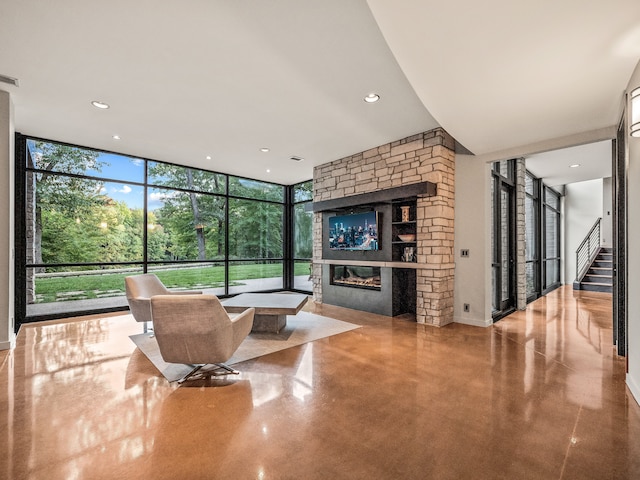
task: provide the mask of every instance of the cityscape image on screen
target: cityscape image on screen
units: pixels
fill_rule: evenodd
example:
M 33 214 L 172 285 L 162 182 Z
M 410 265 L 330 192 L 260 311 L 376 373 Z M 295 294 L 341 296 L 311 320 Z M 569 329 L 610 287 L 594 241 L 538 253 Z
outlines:
M 379 250 L 377 226 L 378 216 L 376 211 L 336 216 L 329 218 L 329 245 L 330 249 L 339 250 Z

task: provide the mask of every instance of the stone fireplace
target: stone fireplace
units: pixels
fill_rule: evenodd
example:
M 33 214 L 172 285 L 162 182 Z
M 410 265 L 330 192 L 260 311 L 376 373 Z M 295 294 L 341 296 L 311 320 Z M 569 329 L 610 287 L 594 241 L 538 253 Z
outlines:
M 378 313 L 395 316 L 405 308 L 413 309 L 417 322 L 441 326 L 453 322 L 454 256 L 454 189 L 455 165 L 454 140 L 441 127 L 430 131 L 415 135 L 319 166 L 314 169 L 314 210 L 313 293 L 316 301 L 369 311 L 367 305 L 374 297 L 390 303 L 401 304 L 406 307 L 384 309 Z M 315 208 L 316 204 L 328 203 L 341 199 L 343 204 L 353 197 L 355 205 L 358 197 L 388 190 L 398 191 L 425 182 L 436 184 L 436 190 L 432 195 L 415 195 L 415 231 L 413 263 L 409 265 L 391 257 L 389 242 L 396 241 L 394 237 L 383 239 L 382 248 L 378 259 L 371 255 L 366 259 L 338 262 L 326 253 L 323 234 L 324 212 Z M 380 292 L 363 288 L 356 290 L 331 283 L 332 273 L 331 265 L 381 266 Z M 387 214 L 385 218 L 390 219 L 393 215 Z

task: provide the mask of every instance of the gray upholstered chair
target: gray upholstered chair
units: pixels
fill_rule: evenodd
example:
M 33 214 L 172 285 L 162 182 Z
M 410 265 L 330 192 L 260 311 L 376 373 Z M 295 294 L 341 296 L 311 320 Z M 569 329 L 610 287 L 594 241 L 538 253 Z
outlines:
M 231 373 L 238 374 L 239 372 L 224 364 L 234 353 L 250 332 L 253 325 L 255 309 L 250 308 L 235 316 L 230 316 L 215 295 L 186 295 L 182 296 L 164 295 L 156 295 L 151 298 L 151 307 L 154 325 L 154 333 L 164 362 L 194 365 L 194 369 L 179 381 L 179 384 L 195 376 L 221 375 Z M 208 365 L 216 365 L 213 370 L 199 370 Z
M 169 291 L 163 284 L 155 274 L 143 274 L 125 277 L 125 284 L 126 296 L 132 315 L 137 322 L 144 322 L 144 332 L 147 332 L 147 322 L 152 322 L 151 307 L 150 298 L 155 295 L 174 295 L 197 294 L 202 294 L 202 291 Z

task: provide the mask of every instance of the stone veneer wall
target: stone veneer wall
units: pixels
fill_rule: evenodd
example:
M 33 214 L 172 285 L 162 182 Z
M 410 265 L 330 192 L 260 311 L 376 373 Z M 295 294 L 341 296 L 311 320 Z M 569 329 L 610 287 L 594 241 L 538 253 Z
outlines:
M 417 199 L 417 282 L 416 317 L 417 322 L 441 326 L 453 322 L 454 262 L 454 203 L 455 159 L 453 138 L 442 129 L 438 128 L 371 149 L 342 159 L 318 166 L 314 170 L 314 201 L 329 200 L 427 181 L 437 184 L 437 195 Z M 322 302 L 322 265 L 314 260 L 322 259 L 322 214 L 317 212 L 314 216 L 313 275 L 313 292 L 315 301 Z

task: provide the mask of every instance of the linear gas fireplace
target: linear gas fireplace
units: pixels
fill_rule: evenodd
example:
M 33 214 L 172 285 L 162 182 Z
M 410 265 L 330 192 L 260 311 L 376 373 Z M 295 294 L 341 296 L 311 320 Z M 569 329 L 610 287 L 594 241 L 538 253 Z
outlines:
M 332 285 L 367 289 L 380 291 L 382 286 L 381 281 L 381 274 L 380 267 L 370 266 L 340 265 L 331 265 L 330 272 L 330 284 Z

